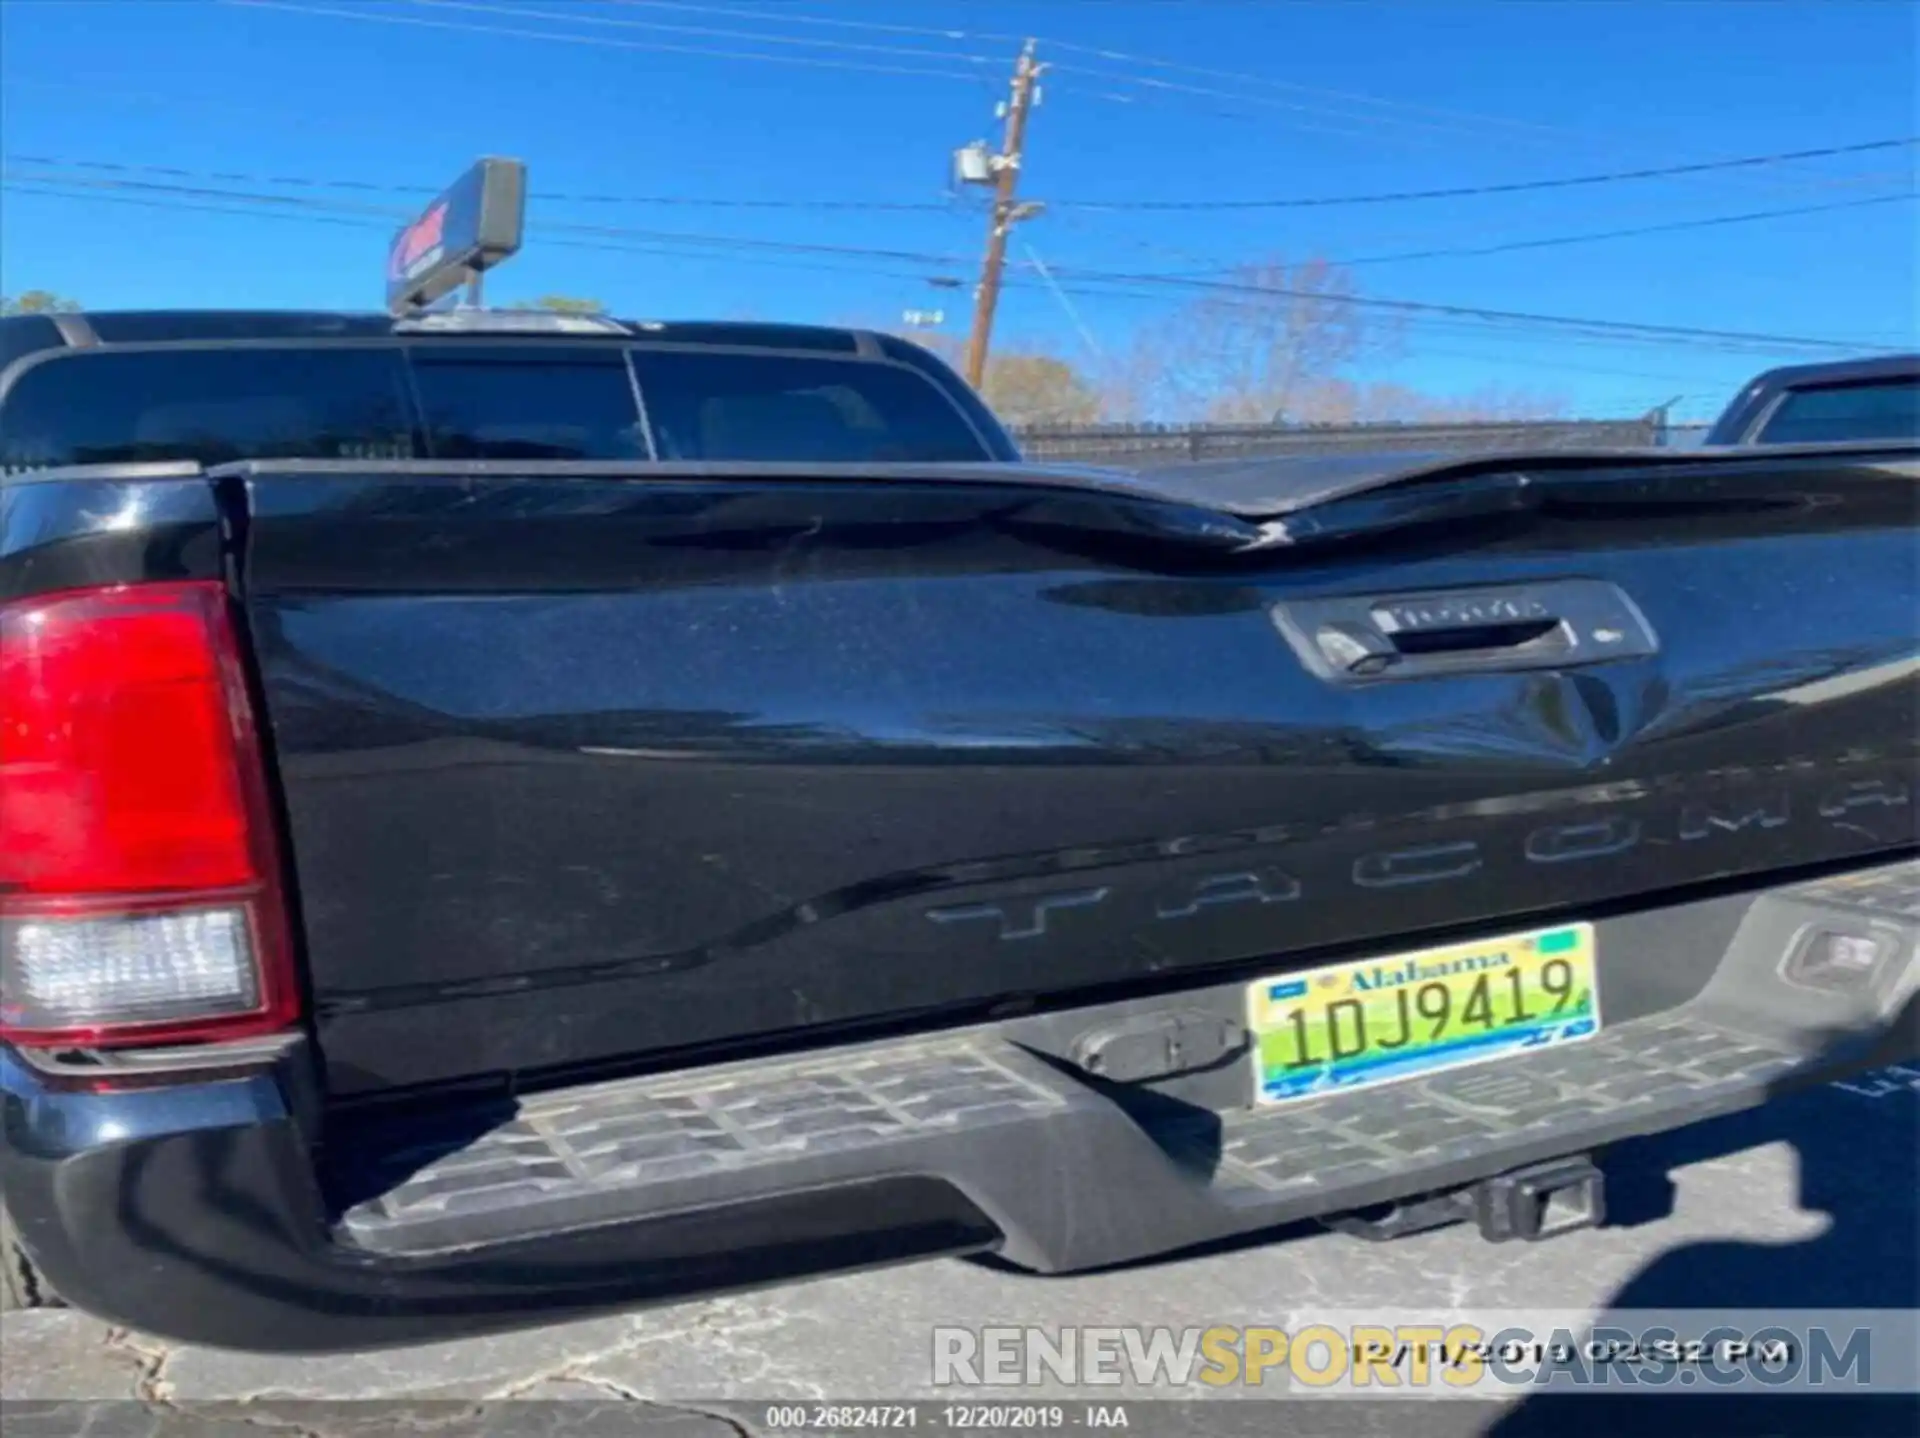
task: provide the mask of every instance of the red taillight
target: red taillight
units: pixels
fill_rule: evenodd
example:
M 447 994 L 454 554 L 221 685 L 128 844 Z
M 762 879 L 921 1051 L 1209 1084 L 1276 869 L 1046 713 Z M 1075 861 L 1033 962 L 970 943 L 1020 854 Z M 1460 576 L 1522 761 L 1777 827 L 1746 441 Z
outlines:
M 229 1038 L 284 1029 L 298 1014 L 263 771 L 224 589 L 214 582 L 185 582 L 65 592 L 0 605 L 0 1037 L 22 1045 L 107 1045 Z

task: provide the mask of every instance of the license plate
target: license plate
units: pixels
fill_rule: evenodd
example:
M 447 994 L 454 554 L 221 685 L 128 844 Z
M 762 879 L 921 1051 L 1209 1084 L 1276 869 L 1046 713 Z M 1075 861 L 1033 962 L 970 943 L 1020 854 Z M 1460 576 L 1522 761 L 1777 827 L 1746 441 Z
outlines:
M 1600 1031 L 1592 924 L 1575 924 L 1330 966 L 1261 981 L 1249 987 L 1249 1022 L 1254 1038 L 1256 1101 L 1290 1103 L 1583 1040 Z

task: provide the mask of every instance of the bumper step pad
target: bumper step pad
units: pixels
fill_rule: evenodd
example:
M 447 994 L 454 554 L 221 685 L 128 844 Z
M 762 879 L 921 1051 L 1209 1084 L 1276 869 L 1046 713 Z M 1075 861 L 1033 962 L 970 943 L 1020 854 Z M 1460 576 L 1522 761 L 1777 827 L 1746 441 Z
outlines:
M 1101 1266 L 1273 1226 L 1461 1187 L 1501 1173 L 1755 1105 L 1788 1089 L 1912 1046 L 1920 993 L 1920 863 L 1907 861 L 1843 878 L 1782 889 L 1752 900 L 1710 982 L 1679 1007 L 1617 1023 L 1582 1043 L 1279 1107 L 1202 1107 L 1161 1096 L 1147 1104 L 992 1027 L 534 1094 L 501 1111 L 440 1116 L 432 1126 L 345 1143 L 353 1167 L 334 1171 L 339 1239 L 364 1251 L 394 1255 L 445 1253 L 877 1179 L 918 1178 L 947 1182 L 1000 1230 L 1005 1258 L 1049 1272 Z M 1866 935 L 1875 966 L 1847 985 L 1813 989 L 1790 982 L 1791 958 L 1822 933 Z M 1238 984 L 1213 997 L 1239 1003 Z
M 1407 1085 L 1386 1086 L 1301 1104 L 1244 1112 L 1226 1121 L 1220 1179 L 1243 1201 L 1389 1180 L 1411 1168 L 1469 1162 L 1635 1116 L 1680 1107 L 1711 1109 L 1725 1096 L 1766 1085 L 1796 1068 L 1797 1055 L 1699 1022 L 1655 1020 L 1624 1024 L 1585 1043 L 1541 1054 L 1533 1060 L 1459 1069 Z
M 347 1210 L 340 1227 L 360 1247 L 390 1253 L 422 1253 L 503 1241 L 856 1177 L 916 1172 L 946 1176 L 988 1210 L 1018 1213 L 1039 1189 L 1078 1193 L 1087 1213 L 1109 1205 L 1116 1182 L 1196 1242 L 1405 1192 L 1413 1175 L 1431 1175 L 1434 1187 L 1746 1104 L 1798 1066 L 1796 1055 L 1692 1020 L 1634 1022 L 1567 1051 L 1284 1107 L 1141 1123 L 1070 1076 L 996 1039 L 977 1037 L 807 1062 L 765 1064 L 688 1079 L 635 1080 L 528 1098 L 513 1118 L 455 1149 L 453 1135 L 422 1133 L 380 1155 L 378 1171 L 355 1176 L 379 1194 Z M 1116 1127 L 1137 1138 L 1127 1152 L 1111 1146 Z M 1062 1166 L 1073 1152 L 1087 1159 L 1077 1171 Z M 1141 1183 L 1150 1163 L 1160 1184 Z
M 478 1233 L 507 1235 L 530 1221 L 537 1231 L 598 1195 L 642 1199 L 652 1191 L 844 1154 L 856 1163 L 877 1149 L 947 1136 L 965 1129 L 1046 1119 L 1067 1107 L 1060 1094 L 1011 1067 L 1018 1054 L 995 1056 L 972 1042 L 936 1040 L 870 1052 L 613 1083 L 529 1097 L 510 1120 L 462 1145 L 444 1125 L 395 1136 L 400 1143 L 378 1154 L 371 1172 L 355 1173 L 354 1186 L 381 1190 L 377 1197 L 347 1210 L 342 1226 L 358 1243 L 380 1249 L 431 1247 L 441 1235 L 471 1242 Z

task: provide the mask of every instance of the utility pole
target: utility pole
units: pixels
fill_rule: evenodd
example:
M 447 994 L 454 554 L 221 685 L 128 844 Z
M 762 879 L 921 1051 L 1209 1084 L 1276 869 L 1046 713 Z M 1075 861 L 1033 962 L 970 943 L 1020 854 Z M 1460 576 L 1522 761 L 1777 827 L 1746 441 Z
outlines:
M 1013 225 L 1039 211 L 1038 204 L 1022 205 L 1015 199 L 1028 116 L 1035 98 L 1037 79 L 1043 67 L 1035 61 L 1035 42 L 1028 39 L 1015 68 L 1002 152 L 987 159 L 988 176 L 995 187 L 988 238 L 965 360 L 965 378 L 977 390 L 982 384 L 995 311 L 1000 293 L 1007 241 Z

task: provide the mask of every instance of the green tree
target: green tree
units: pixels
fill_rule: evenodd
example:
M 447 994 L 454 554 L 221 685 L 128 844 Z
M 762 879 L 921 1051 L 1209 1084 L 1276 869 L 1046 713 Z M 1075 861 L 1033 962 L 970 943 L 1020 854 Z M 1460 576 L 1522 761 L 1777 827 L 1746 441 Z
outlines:
M 79 311 L 82 307 L 79 302 L 45 290 L 27 290 L 16 296 L 0 296 L 0 315 L 17 315 L 47 313 L 66 313 Z
M 608 308 L 601 300 L 550 294 L 535 300 L 532 307 L 561 314 L 595 316 L 605 314 Z
M 1090 378 L 1071 362 L 1039 348 L 990 349 L 980 387 L 981 396 L 1002 422 L 1017 426 L 1058 426 L 1096 423 L 1105 416 L 1102 396 Z M 959 337 L 922 331 L 892 331 L 938 355 L 957 371 L 964 362 L 965 342 Z
M 1004 422 L 1018 426 L 1086 425 L 1102 418 L 1102 400 L 1093 385 L 1070 362 L 1044 353 L 1009 351 L 989 354 L 981 388 L 986 403 Z

